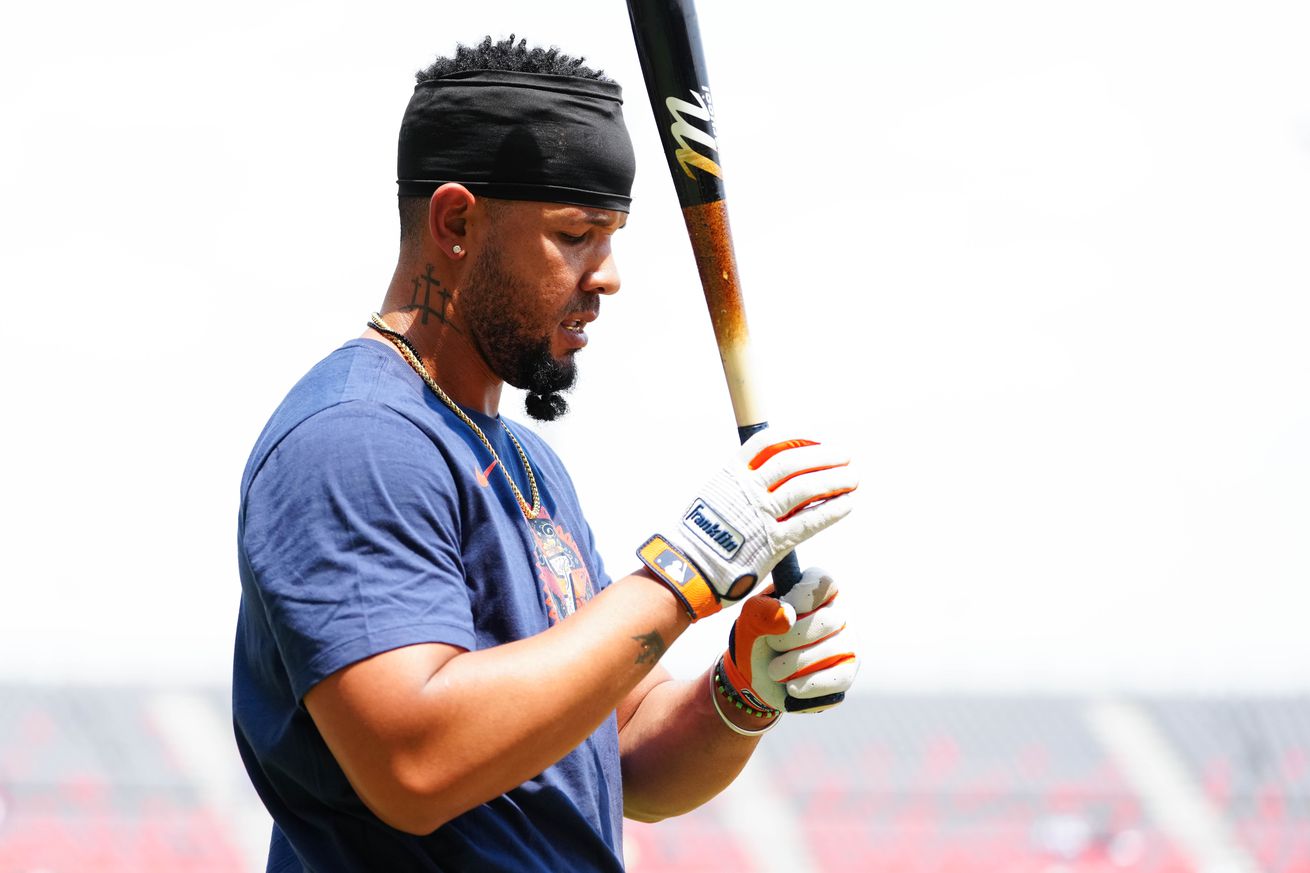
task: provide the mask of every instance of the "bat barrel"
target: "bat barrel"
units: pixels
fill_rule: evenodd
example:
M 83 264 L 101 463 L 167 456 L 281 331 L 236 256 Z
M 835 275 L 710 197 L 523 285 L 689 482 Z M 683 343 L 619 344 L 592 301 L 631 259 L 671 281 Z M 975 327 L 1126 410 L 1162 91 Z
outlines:
M 717 154 L 718 149 L 713 120 L 713 105 L 694 3 L 690 0 L 628 0 L 628 8 L 648 94 L 657 122 L 667 118 L 672 123 L 659 125 L 661 140 L 680 204 L 685 207 L 723 200 L 725 195 Z
M 765 421 L 765 416 L 752 377 L 754 370 L 751 353 L 750 334 L 725 200 L 682 208 L 683 214 L 692 246 L 738 429 Z

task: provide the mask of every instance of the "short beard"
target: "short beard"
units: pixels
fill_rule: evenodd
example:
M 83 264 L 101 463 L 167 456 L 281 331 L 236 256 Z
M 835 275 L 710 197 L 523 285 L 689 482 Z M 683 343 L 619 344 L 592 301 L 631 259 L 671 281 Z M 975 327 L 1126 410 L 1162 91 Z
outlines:
M 551 354 L 551 336 L 547 336 L 534 340 L 527 335 L 528 328 L 515 318 L 521 301 L 527 299 L 528 289 L 505 270 L 495 248 L 496 240 L 490 239 L 487 250 L 472 267 L 464 288 L 465 320 L 473 342 L 494 373 L 504 381 L 527 392 L 524 401 L 526 413 L 537 421 L 554 421 L 565 414 L 569 407 L 561 394 L 575 386 L 577 372 L 572 353 L 561 361 Z

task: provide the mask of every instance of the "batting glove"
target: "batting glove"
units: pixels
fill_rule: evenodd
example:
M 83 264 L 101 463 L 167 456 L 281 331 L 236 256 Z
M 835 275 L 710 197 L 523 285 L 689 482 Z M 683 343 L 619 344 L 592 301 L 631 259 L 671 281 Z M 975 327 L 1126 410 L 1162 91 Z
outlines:
M 734 704 L 739 697 L 748 708 L 764 711 L 766 715 L 784 710 L 794 712 L 818 712 L 836 705 L 854 681 L 860 663 L 844 630 L 847 622 L 843 608 L 835 602 L 838 588 L 832 578 L 821 568 L 809 568 L 795 586 L 780 599 L 765 593 L 747 600 L 730 633 L 729 644 L 717 672 L 727 686 L 721 693 Z
M 750 438 L 724 467 L 709 480 L 678 521 L 650 538 L 638 551 L 639 558 L 662 581 L 676 593 L 694 622 L 720 610 L 725 602 L 735 602 L 745 597 L 774 566 L 800 543 L 848 514 L 858 481 L 846 455 L 811 439 L 793 438 L 778 430 L 764 430 Z

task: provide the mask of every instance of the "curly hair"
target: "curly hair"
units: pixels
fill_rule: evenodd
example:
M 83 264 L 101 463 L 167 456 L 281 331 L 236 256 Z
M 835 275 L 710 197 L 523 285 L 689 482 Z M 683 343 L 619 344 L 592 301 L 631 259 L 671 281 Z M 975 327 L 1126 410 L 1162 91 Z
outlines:
M 459 44 L 453 57 L 439 57 L 428 67 L 416 73 L 416 81 L 420 83 L 469 70 L 495 70 L 562 75 L 610 82 L 603 72 L 586 66 L 584 57 L 575 58 L 562 52 L 556 47 L 544 48 L 538 47 L 528 48 L 526 39 L 516 40 L 512 33 L 508 38 L 495 43 L 489 34 L 475 47 Z

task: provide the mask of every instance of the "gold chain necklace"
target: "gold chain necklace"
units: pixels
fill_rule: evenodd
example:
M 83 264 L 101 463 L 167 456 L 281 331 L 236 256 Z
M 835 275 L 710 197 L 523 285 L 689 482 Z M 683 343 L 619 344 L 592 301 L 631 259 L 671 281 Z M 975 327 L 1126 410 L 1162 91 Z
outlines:
M 540 496 L 533 471 L 525 452 L 518 440 L 502 419 L 497 419 L 516 449 L 527 476 L 532 498 L 531 505 L 527 502 L 505 465 L 500 460 L 498 454 L 483 431 L 444 391 L 435 381 L 419 358 L 416 351 L 406 337 L 389 327 L 376 311 L 370 318 L 370 326 L 389 339 L 407 362 L 439 399 L 457 415 L 475 434 L 500 468 L 526 518 L 531 519 L 537 518 L 541 510 Z

